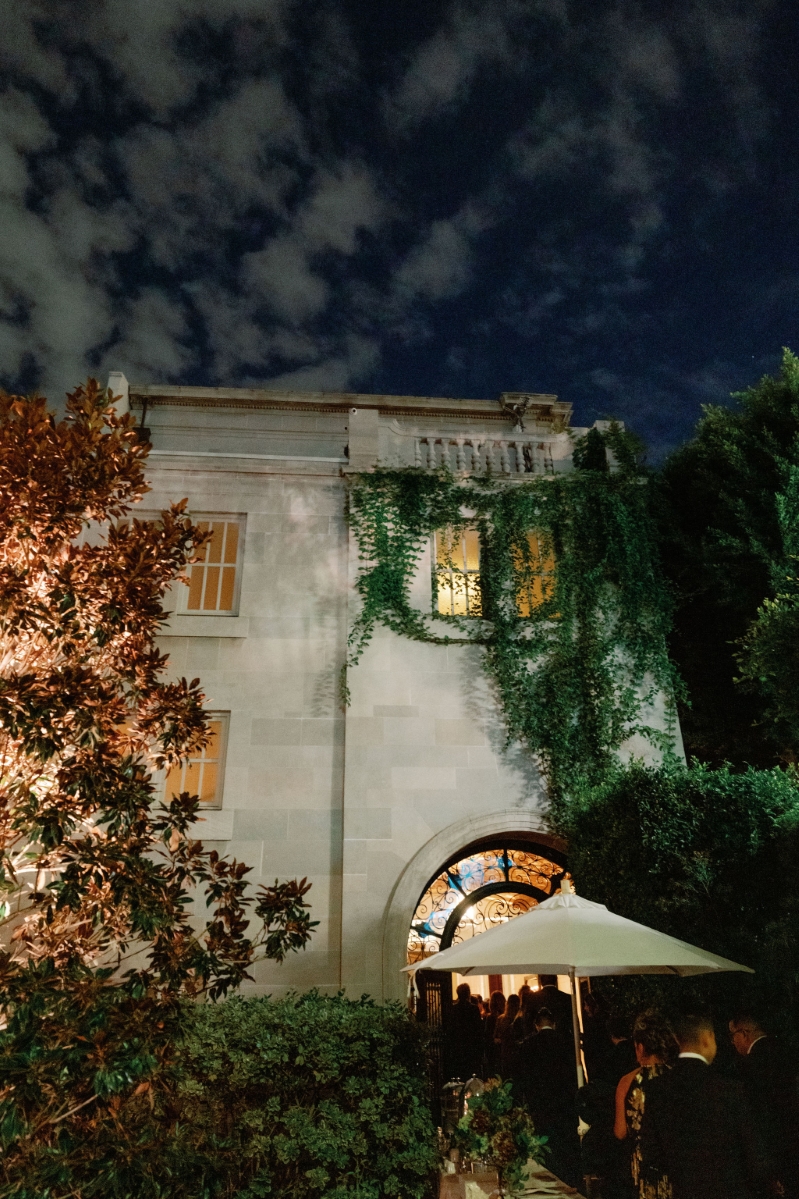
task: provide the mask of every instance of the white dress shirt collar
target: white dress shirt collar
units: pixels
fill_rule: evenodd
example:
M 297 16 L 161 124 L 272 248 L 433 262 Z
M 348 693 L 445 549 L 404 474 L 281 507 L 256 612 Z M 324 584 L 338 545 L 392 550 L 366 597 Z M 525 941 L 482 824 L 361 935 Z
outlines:
M 710 1064 L 704 1056 L 695 1052 L 682 1052 L 678 1055 L 680 1059 L 697 1059 L 706 1065 Z

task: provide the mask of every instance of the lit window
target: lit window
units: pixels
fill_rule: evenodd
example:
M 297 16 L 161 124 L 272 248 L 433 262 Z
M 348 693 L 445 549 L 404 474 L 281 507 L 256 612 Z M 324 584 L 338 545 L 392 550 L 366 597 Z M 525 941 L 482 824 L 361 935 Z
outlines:
M 447 529 L 435 533 L 435 574 L 438 612 L 443 615 L 462 616 L 481 616 L 482 610 L 480 571 L 480 551 L 479 534 L 477 529 L 467 529 L 457 532 Z
M 185 791 L 198 796 L 202 807 L 220 807 L 222 799 L 224 764 L 229 713 L 210 713 L 208 721 L 209 742 L 203 749 L 191 754 L 187 760 L 172 767 L 167 776 L 165 787 L 166 802 Z
M 551 548 L 538 532 L 528 532 L 527 537 L 527 546 L 517 548 L 514 558 L 514 565 L 516 573 L 516 603 L 519 616 L 528 617 L 532 615 L 534 610 L 547 600 L 551 599 L 554 591 L 555 560 Z
M 565 861 L 560 853 L 545 847 L 513 840 L 498 843 L 493 839 L 463 855 L 456 854 L 428 884 L 418 901 L 411 924 L 407 946 L 407 963 L 413 964 L 466 939 L 470 938 L 526 912 L 556 892 L 558 883 L 565 874 Z
M 211 532 L 211 537 L 199 553 L 198 560 L 189 567 L 189 586 L 181 589 L 181 611 L 188 614 L 210 614 L 235 615 L 237 610 L 241 556 L 243 537 L 243 521 L 239 518 L 209 516 L 204 518 L 195 518 L 195 523 L 202 532 Z

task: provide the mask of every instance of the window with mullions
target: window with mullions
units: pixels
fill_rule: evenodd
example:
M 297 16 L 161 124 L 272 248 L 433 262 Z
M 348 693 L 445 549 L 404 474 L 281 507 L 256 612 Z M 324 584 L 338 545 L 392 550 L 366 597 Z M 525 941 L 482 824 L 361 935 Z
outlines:
M 199 552 L 197 561 L 189 567 L 189 586 L 181 588 L 179 600 L 179 611 L 184 614 L 233 615 L 237 614 L 243 542 L 243 517 L 221 516 L 193 516 L 194 522 L 201 531 L 211 533 L 210 538 Z
M 469 528 L 456 532 L 449 528 L 437 532 L 434 539 L 435 561 L 434 578 L 436 597 L 436 609 L 440 615 L 480 617 L 484 612 L 480 566 L 480 539 L 477 529 Z M 516 575 L 516 603 L 519 616 L 528 618 L 545 601 L 551 598 L 554 592 L 555 562 L 548 540 L 539 532 L 533 531 L 527 533 L 526 544 L 518 545 L 513 556 Z
M 527 544 L 517 548 L 514 558 L 514 565 L 516 572 L 516 601 L 518 614 L 522 617 L 530 617 L 535 609 L 554 595 L 555 561 L 551 546 L 541 534 L 535 531 L 527 533 Z
M 449 616 L 480 616 L 482 612 L 480 569 L 480 544 L 478 531 L 474 529 L 461 530 L 456 532 L 449 528 L 437 532 L 434 536 L 436 604 L 438 613 Z
M 188 759 L 172 767 L 167 776 L 165 784 L 165 797 L 166 802 L 186 791 L 198 797 L 202 808 L 221 808 L 223 782 L 229 713 L 208 713 L 209 742 L 205 747 L 191 754 Z

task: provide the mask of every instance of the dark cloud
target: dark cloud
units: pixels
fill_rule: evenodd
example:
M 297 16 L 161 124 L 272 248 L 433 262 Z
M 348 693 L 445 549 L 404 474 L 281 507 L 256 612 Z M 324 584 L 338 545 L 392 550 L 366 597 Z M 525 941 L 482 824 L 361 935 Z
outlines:
M 575 401 L 582 420 L 615 413 L 634 423 L 661 449 L 685 435 L 702 401 L 721 398 L 775 362 L 782 342 L 796 343 L 799 261 L 793 224 L 797 193 L 794 23 L 786 0 L 678 0 L 674 5 L 556 0 L 409 0 L 400 13 L 358 0 L 63 0 L 0 0 L 4 89 L 0 97 L 0 375 L 8 386 L 41 385 L 57 396 L 89 370 L 123 369 L 131 379 L 348 388 L 474 395 L 524 388 L 555 391 Z

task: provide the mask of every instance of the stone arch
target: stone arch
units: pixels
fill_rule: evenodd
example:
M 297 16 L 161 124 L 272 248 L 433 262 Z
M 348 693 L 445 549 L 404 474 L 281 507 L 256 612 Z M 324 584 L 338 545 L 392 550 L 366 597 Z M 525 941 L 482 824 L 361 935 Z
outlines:
M 474 816 L 453 823 L 429 839 L 406 865 L 393 889 L 384 914 L 382 938 L 382 994 L 384 1000 L 395 999 L 404 1000 L 407 994 L 407 977 L 401 973 L 406 961 L 408 932 L 419 897 L 440 866 L 457 853 L 468 848 L 472 843 L 492 837 L 515 836 L 532 836 L 541 844 L 563 852 L 566 844 L 546 830 L 539 813 L 514 808 Z

